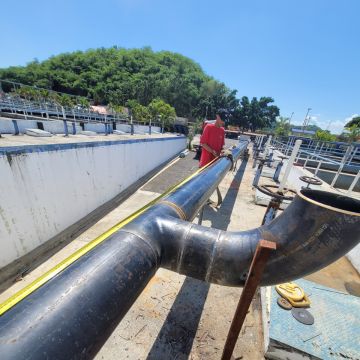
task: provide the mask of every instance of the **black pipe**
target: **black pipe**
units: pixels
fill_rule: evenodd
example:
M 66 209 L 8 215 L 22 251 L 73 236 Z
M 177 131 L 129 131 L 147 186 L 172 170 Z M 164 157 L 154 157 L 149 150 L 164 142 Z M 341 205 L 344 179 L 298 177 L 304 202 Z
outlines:
M 360 222 L 360 201 L 332 193 L 313 190 L 302 190 L 284 212 L 267 225 L 251 230 L 240 232 L 229 232 L 204 227 L 171 218 L 158 218 L 159 227 L 164 235 L 162 241 L 166 241 L 166 248 L 162 254 L 169 253 L 169 257 L 163 255 L 161 266 L 188 276 L 212 283 L 229 286 L 243 286 L 247 275 L 247 271 L 259 240 L 263 239 L 277 242 L 277 251 L 270 257 L 263 275 L 261 285 L 271 285 L 296 279 L 314 272 L 330 264 L 344 255 L 360 242 L 359 226 Z
M 189 223 L 231 167 L 231 161 L 227 158 L 221 158 L 197 176 L 118 231 L 37 290 L 10 309 L 0 317 L 0 349 L 1 359 L 50 359 L 93 358 L 160 266 L 201 280 L 229 286 L 242 286 L 257 243 L 261 238 L 278 242 L 278 252 L 270 259 L 261 284 L 270 284 L 294 279 L 317 270 L 342 256 L 359 242 L 360 203 L 356 200 L 311 190 L 303 190 L 286 211 L 267 226 L 244 232 L 225 232 Z M 247 148 L 243 144 L 232 151 L 235 159 Z

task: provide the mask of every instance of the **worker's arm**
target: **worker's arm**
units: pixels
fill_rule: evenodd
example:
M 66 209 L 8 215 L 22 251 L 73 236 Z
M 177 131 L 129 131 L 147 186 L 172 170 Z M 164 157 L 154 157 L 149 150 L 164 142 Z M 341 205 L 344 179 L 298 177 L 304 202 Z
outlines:
M 204 149 L 215 156 L 218 156 L 219 154 L 207 144 L 205 143 L 203 143 L 201 144 Z
M 214 155 L 214 156 L 218 156 L 220 154 L 217 154 L 215 150 L 210 147 L 207 143 L 210 139 L 209 127 L 207 126 L 205 126 L 203 133 L 200 139 L 200 143 L 203 148 L 204 149 L 208 152 Z

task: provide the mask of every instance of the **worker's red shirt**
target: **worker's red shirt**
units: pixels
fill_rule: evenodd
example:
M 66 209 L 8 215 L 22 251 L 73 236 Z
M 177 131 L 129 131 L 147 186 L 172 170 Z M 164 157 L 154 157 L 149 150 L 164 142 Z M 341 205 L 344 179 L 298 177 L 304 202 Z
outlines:
M 222 149 L 224 145 L 224 139 L 225 135 L 223 127 L 217 127 L 213 124 L 207 124 L 200 139 L 200 144 L 206 144 L 208 145 L 219 154 Z M 215 158 L 215 156 L 208 152 L 203 146 L 200 160 L 199 167 L 203 167 Z

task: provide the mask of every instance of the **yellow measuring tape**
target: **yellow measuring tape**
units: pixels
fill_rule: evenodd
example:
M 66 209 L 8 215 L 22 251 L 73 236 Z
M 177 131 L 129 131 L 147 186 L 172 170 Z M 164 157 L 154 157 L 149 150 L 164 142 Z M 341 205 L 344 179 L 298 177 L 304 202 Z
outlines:
M 115 232 L 130 222 L 143 213 L 160 199 L 164 197 L 192 179 L 215 161 L 217 157 L 209 163 L 195 172 L 179 183 L 170 188 L 164 193 L 153 200 L 129 216 L 112 227 L 104 233 L 93 240 L 78 250 L 55 266 L 44 274 L 42 275 L 27 286 L 19 291 L 2 303 L 0 305 L 0 315 L 4 314 L 8 310 L 33 292 L 70 265 L 106 239 Z

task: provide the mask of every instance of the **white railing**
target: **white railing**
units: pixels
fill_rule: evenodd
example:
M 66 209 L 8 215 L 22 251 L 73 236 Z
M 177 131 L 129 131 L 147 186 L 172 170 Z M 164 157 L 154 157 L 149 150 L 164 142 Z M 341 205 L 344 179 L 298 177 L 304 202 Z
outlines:
M 299 160 L 304 160 L 303 168 L 314 169 L 313 165 L 309 166 L 308 162 L 312 160 L 318 162 L 313 176 L 318 177 L 318 173 L 323 165 L 327 164 L 336 165 L 338 168 L 330 185 L 331 187 L 336 188 L 336 183 L 346 164 L 349 170 L 354 170 L 355 175 L 352 182 L 347 191 L 349 193 L 353 191 L 360 177 L 360 170 L 357 169 L 360 167 L 360 160 L 357 155 L 359 147 L 351 144 L 345 144 L 343 149 L 340 150 L 336 157 L 340 160 L 335 160 L 333 156 L 329 156 L 329 152 L 323 151 L 322 150 L 324 143 L 320 146 L 316 146 L 320 149 L 317 151 L 311 151 L 312 147 L 300 147 L 295 160 L 295 164 L 299 162 Z M 294 145 L 291 137 L 286 143 L 275 139 L 272 140 L 272 146 L 282 153 L 288 156 L 288 154 L 292 152 Z M 328 144 L 326 148 L 330 148 Z M 348 172 L 347 175 L 352 176 Z

